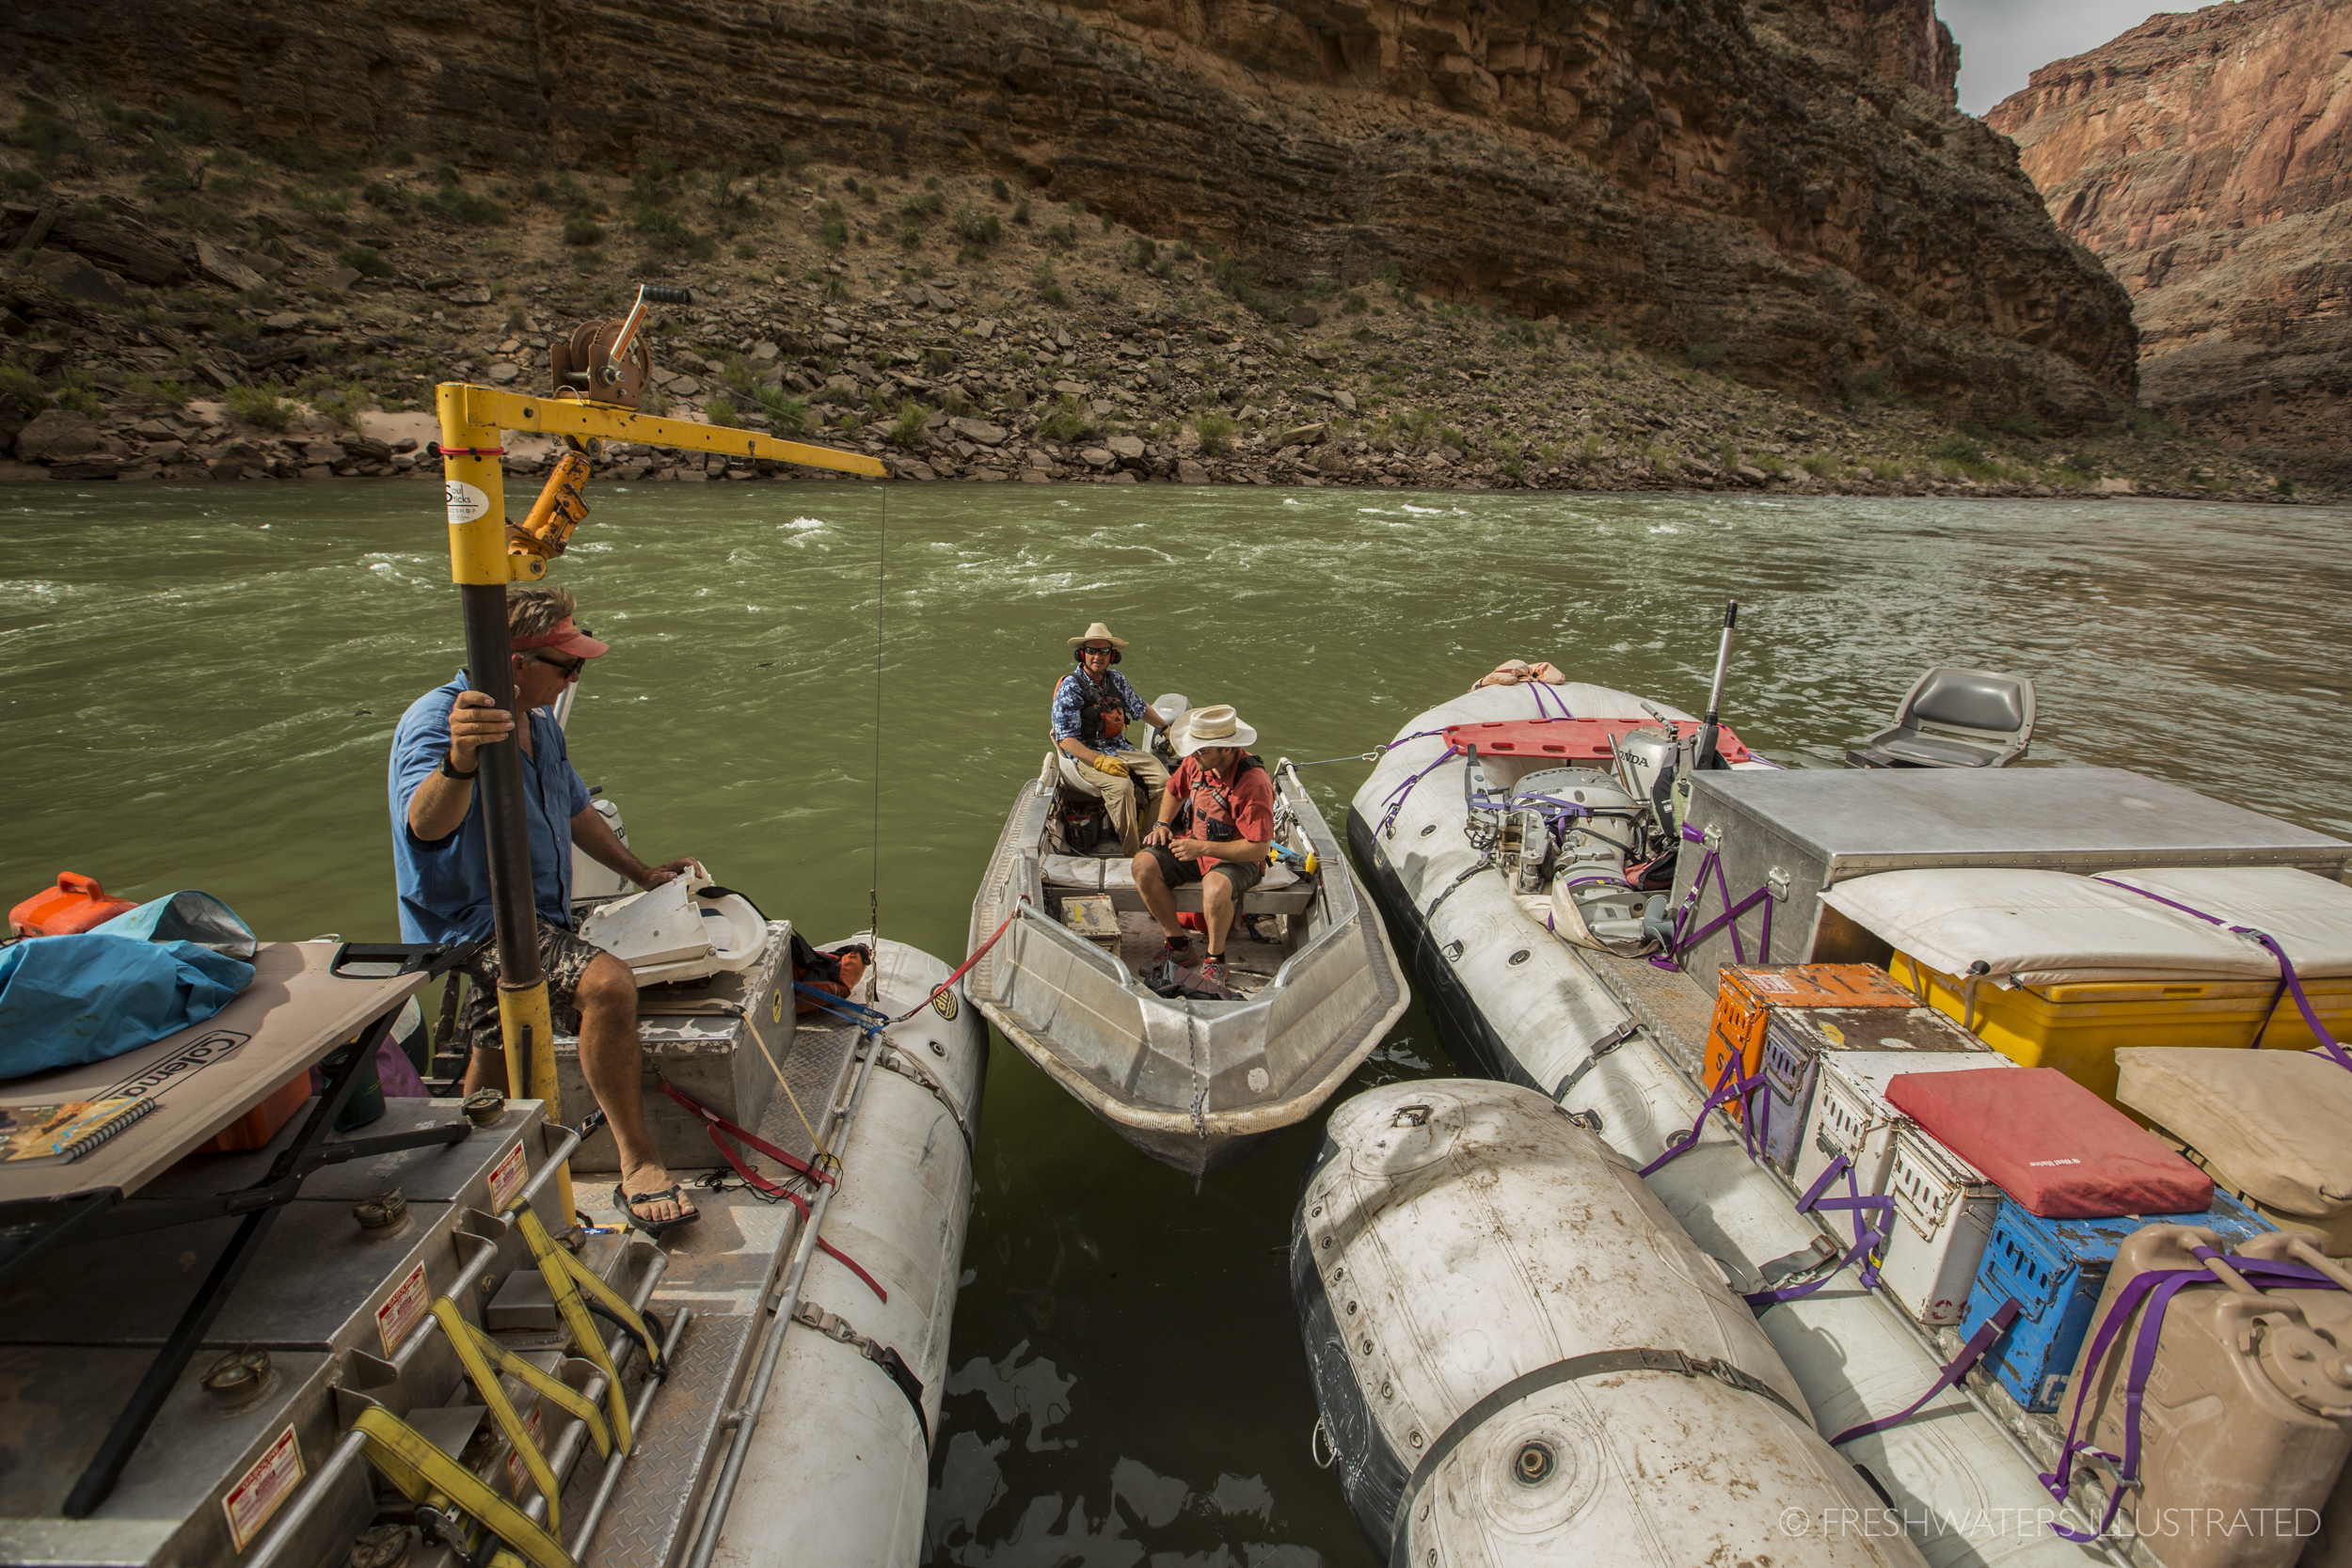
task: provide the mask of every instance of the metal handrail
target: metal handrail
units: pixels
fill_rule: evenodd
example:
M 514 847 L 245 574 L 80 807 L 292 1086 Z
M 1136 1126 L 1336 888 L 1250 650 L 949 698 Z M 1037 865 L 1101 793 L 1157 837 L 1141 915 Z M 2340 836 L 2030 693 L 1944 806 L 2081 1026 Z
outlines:
M 839 1171 L 835 1181 L 819 1183 L 795 1243 L 790 1263 L 772 1312 L 759 1364 L 741 1405 L 723 1415 L 721 1428 L 729 1432 L 729 1444 L 689 1561 L 689 1568 L 707 1568 L 716 1550 L 755 1431 L 790 1329 L 801 1289 L 819 1238 L 823 1218 L 846 1171 Z M 828 1144 L 845 1150 L 872 1070 L 886 1041 L 878 1027 L 869 1033 L 860 1066 L 846 1104 L 834 1123 Z

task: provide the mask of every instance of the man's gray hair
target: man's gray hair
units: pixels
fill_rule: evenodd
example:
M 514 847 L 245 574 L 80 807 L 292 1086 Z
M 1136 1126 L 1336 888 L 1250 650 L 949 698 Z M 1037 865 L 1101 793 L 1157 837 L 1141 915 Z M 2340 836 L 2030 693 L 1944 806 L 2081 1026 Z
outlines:
M 543 635 L 575 613 L 575 598 L 567 589 L 549 586 L 508 588 L 507 604 L 510 638 L 516 640 Z

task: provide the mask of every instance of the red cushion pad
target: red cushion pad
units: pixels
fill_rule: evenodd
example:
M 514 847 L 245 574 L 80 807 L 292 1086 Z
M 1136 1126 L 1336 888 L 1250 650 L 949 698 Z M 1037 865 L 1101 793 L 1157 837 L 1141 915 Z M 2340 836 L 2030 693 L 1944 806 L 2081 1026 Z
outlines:
M 1892 1104 L 2036 1216 L 2064 1219 L 2191 1213 L 2211 1208 L 2214 1187 L 2211 1178 L 2088 1089 L 2055 1069 L 1981 1069 L 1938 1073 L 1903 1074 L 1890 1080 L 1885 1096 Z

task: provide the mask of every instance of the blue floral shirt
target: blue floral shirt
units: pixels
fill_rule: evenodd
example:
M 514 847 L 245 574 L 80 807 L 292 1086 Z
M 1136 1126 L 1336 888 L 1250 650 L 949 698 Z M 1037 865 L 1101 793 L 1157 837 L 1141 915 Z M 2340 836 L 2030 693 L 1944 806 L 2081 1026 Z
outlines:
M 1074 673 L 1064 676 L 1056 690 L 1051 710 L 1052 738 L 1056 741 L 1080 737 L 1083 703 L 1079 682 Z M 1106 681 L 1111 697 L 1123 706 L 1131 721 L 1143 719 L 1147 705 L 1123 676 L 1114 668 L 1107 673 Z M 1105 752 L 1135 750 L 1135 746 L 1123 736 L 1106 740 L 1095 749 Z

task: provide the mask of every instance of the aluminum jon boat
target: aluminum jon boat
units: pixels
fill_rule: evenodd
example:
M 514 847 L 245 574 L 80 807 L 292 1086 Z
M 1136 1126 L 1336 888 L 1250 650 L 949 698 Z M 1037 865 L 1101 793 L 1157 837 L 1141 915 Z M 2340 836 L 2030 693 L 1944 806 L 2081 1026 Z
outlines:
M 1350 870 L 1345 855 L 1287 758 L 1273 767 L 1279 841 L 1313 869 L 1277 864 L 1245 898 L 1240 926 L 1227 945 L 1232 1000 L 1155 994 L 1142 972 L 1161 941 L 1115 840 L 1096 853 L 1064 853 L 1062 790 L 1050 756 L 1040 776 L 1022 784 L 973 908 L 974 947 L 1003 932 L 965 979 L 970 1000 L 1030 1059 L 1139 1149 L 1197 1178 L 1237 1162 L 1266 1138 L 1316 1112 L 1408 1006 L 1409 994 L 1383 927 Z M 1073 900 L 1089 899 L 1101 935 L 1089 937 L 1068 924 Z M 1200 911 L 1197 886 L 1178 891 L 1179 909 Z

